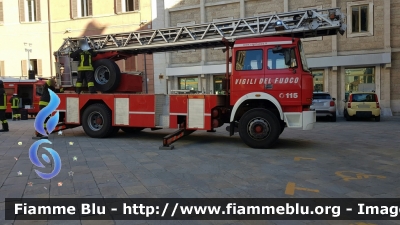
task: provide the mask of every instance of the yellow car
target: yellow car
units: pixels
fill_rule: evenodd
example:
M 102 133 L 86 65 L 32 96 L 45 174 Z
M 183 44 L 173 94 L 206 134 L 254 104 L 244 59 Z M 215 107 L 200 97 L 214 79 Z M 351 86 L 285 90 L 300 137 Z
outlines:
M 373 92 L 353 92 L 355 93 L 350 93 L 347 102 L 345 99 L 344 115 L 347 121 L 351 120 L 356 117 L 361 118 L 374 118 L 378 123 L 380 120 L 380 108 L 378 99 L 377 95 Z

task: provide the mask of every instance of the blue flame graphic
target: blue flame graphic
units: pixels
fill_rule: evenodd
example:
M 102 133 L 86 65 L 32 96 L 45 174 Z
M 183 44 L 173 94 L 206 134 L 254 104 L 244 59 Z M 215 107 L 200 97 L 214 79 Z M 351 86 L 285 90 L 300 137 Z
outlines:
M 36 131 L 45 136 L 48 136 L 45 130 L 44 129 L 44 123 L 47 117 L 52 114 L 53 111 L 57 109 L 60 103 L 60 99 L 59 98 L 53 91 L 49 90 L 50 96 L 50 101 L 48 105 L 41 110 L 40 110 L 35 119 L 35 123 L 34 124 Z M 59 119 L 59 113 L 57 110 L 54 116 L 50 117 L 46 124 L 48 133 L 50 134 L 55 128 L 58 123 Z
M 50 101 L 48 105 L 44 108 L 40 110 L 35 119 L 34 126 L 36 131 L 45 136 L 49 136 L 46 132 L 44 127 L 44 123 L 47 117 L 52 114 L 53 111 L 57 109 L 60 103 L 60 99 L 53 91 L 49 90 L 50 97 Z M 59 154 L 51 148 L 42 147 L 47 151 L 48 151 L 54 160 L 54 170 L 50 173 L 43 173 L 35 169 L 35 172 L 43 179 L 49 180 L 57 176 L 61 169 L 61 160 Z M 43 139 L 37 141 L 32 144 L 29 150 L 29 157 L 32 163 L 36 166 L 42 168 L 46 168 L 40 161 L 37 154 L 40 145 L 44 143 L 51 144 L 53 143 L 48 140 Z M 59 119 L 59 113 L 60 112 L 56 111 L 55 115 L 50 117 L 47 122 L 46 127 L 49 134 L 54 130 L 58 123 Z M 42 154 L 42 158 L 45 162 L 50 163 L 50 158 L 46 154 Z
M 50 179 L 54 178 L 60 172 L 61 168 L 61 160 L 59 155 L 56 151 L 51 148 L 42 147 L 47 151 L 48 151 L 53 158 L 54 160 L 54 168 L 52 172 L 50 173 L 43 173 L 35 169 L 35 172 L 43 179 L 49 180 Z M 32 145 L 29 150 L 29 157 L 32 163 L 36 166 L 41 168 L 45 168 L 45 167 L 40 161 L 37 155 L 38 150 L 40 145 L 44 143 L 52 144 L 49 140 L 43 139 L 39 140 L 32 144 Z M 49 157 L 45 154 L 43 154 L 42 157 L 48 164 L 50 161 Z

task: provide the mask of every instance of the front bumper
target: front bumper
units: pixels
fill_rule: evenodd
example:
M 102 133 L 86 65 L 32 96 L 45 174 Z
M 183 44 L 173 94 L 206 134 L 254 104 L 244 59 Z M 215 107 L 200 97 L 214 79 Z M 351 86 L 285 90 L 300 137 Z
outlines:
M 305 111 L 301 112 L 292 112 L 284 113 L 284 120 L 286 123 L 288 128 L 302 128 L 302 130 L 309 130 L 313 129 L 314 125 L 316 122 L 316 112 L 314 111 Z

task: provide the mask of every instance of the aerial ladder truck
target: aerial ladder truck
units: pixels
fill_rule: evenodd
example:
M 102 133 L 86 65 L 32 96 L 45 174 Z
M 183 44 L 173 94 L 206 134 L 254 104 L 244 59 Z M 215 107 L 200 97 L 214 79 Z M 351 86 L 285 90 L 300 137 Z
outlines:
M 306 38 L 342 34 L 346 31 L 345 16 L 338 7 L 319 10 L 313 9 L 262 16 L 230 20 L 178 27 L 71 38 L 66 38 L 60 48 L 54 54 L 56 58 L 56 78 L 64 89 L 73 88 L 76 81 L 77 63 L 69 58 L 69 53 L 78 49 L 80 40 L 85 39 L 93 50 L 99 54 L 93 59 L 94 69 L 95 85 L 102 93 L 94 94 L 77 94 L 72 92 L 59 94 L 60 100 L 58 110 L 61 115 L 59 125 L 55 131 L 82 126 L 86 134 L 93 138 L 103 138 L 111 136 L 121 130 L 128 133 L 138 132 L 146 128 L 154 130 L 166 128 L 177 130 L 164 138 L 161 148 L 173 149 L 172 143 L 197 130 L 211 131 L 226 124 L 230 136 L 238 132 L 244 143 L 253 148 L 269 148 L 275 143 L 285 128 L 312 129 L 316 121 L 316 112 L 311 110 L 313 87 L 313 79 L 307 64 L 301 38 Z M 142 76 L 121 72 L 115 61 L 128 58 L 133 55 L 207 48 L 222 48 L 226 51 L 226 74 L 223 83 L 223 94 L 142 94 Z

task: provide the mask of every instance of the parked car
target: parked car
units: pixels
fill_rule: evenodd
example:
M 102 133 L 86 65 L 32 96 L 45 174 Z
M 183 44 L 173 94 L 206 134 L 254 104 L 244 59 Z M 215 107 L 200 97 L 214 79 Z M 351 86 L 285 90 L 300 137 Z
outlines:
M 316 112 L 316 116 L 319 117 L 330 117 L 330 118 L 332 122 L 336 122 L 336 106 L 335 101 L 336 99 L 331 97 L 331 95 L 327 92 L 314 92 L 313 95 L 313 99 L 312 104 L 310 107 L 311 110 L 315 110 Z
M 374 118 L 378 123 L 380 120 L 380 108 L 379 104 L 378 97 L 374 92 L 353 92 L 355 93 L 350 93 L 347 102 L 345 99 L 344 115 L 347 121 L 351 120 L 355 117 L 364 118 Z

